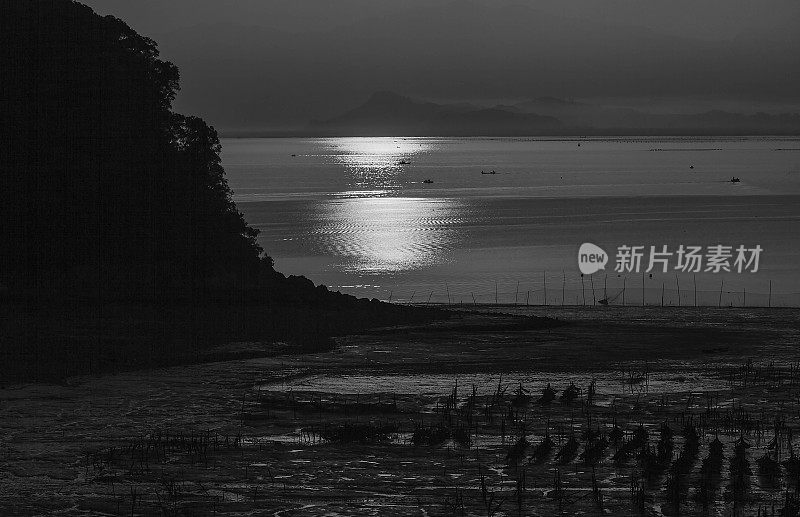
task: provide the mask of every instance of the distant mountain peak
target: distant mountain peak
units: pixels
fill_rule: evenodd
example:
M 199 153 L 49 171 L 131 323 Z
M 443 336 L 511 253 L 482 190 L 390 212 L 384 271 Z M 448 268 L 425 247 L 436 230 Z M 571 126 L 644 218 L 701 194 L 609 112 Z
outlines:
M 465 104 L 449 105 L 413 99 L 391 91 L 376 91 L 370 95 L 366 102 L 335 118 L 322 122 L 314 122 L 311 126 L 312 130 L 327 134 L 408 135 L 467 135 L 471 136 L 492 135 L 499 136 L 537 134 L 550 131 L 559 126 L 558 118 L 520 113 L 514 109 L 503 109 L 499 107 L 484 109 Z

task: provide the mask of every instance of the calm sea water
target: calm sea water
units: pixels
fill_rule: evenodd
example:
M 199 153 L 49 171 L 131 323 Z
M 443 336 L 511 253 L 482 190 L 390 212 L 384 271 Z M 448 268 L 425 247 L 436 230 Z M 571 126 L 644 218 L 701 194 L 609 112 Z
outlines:
M 303 275 L 337 290 L 361 296 L 416 302 L 493 302 L 590 304 L 604 298 L 627 304 L 694 304 L 696 285 L 698 304 L 800 305 L 800 139 L 727 138 L 520 139 L 452 138 L 330 138 L 322 139 L 224 139 L 223 160 L 237 204 L 251 225 L 261 230 L 260 241 L 282 273 Z M 616 248 L 623 245 L 646 245 L 645 268 L 650 245 L 674 251 L 681 245 L 762 246 L 758 273 L 686 273 L 675 269 L 677 258 L 670 258 L 669 273 L 615 273 Z M 586 241 L 599 245 L 612 256 L 606 270 L 581 278 L 577 260 L 578 247 Z

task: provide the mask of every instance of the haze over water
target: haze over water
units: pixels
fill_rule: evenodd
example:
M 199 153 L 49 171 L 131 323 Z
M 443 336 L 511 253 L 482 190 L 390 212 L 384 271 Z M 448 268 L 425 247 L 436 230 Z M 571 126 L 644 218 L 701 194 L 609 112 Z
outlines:
M 614 303 L 662 303 L 692 305 L 696 280 L 699 304 L 766 305 L 772 280 L 772 305 L 800 305 L 800 138 L 664 138 L 577 139 L 387 138 L 273 139 L 224 139 L 223 160 L 238 205 L 250 224 L 261 230 L 260 241 L 282 273 L 304 275 L 316 282 L 354 295 L 399 301 L 471 302 L 544 303 L 559 304 L 591 304 L 607 296 Z M 668 246 L 672 252 L 680 245 L 763 247 L 758 273 L 681 273 L 672 258 L 668 274 L 617 274 L 613 266 L 618 245 Z M 577 261 L 577 249 L 584 241 L 600 245 L 611 255 L 607 269 L 581 279 Z

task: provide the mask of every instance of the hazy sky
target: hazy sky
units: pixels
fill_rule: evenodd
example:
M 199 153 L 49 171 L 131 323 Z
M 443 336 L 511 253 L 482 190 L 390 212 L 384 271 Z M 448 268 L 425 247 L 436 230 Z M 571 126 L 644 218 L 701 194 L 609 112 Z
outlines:
M 700 108 L 717 104 L 778 108 L 797 102 L 800 90 L 800 2 L 794 0 L 464 0 L 163 0 L 86 0 L 98 13 L 118 16 L 139 32 L 157 40 L 165 58 L 176 63 L 182 71 L 182 91 L 175 104 L 178 110 L 201 115 L 221 129 L 257 129 L 299 127 L 312 118 L 328 118 L 363 101 L 374 90 L 388 90 L 424 98 L 491 102 L 545 96 L 615 99 L 621 103 L 686 105 Z

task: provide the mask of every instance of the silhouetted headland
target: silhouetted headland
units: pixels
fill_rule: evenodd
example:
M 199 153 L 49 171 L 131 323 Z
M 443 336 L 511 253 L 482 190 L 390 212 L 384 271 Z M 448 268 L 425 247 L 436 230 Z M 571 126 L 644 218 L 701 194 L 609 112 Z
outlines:
M 2 363 L 0 379 L 43 379 L 189 360 L 202 348 L 221 342 L 248 340 L 289 340 L 308 350 L 329 347 L 331 335 L 373 326 L 424 320 L 440 315 L 434 311 L 393 306 L 332 292 L 302 277 L 286 277 L 273 269 L 273 261 L 256 242 L 258 231 L 248 225 L 232 200 L 220 158 L 221 147 L 216 131 L 201 119 L 172 112 L 171 104 L 180 86 L 177 66 L 161 59 L 155 42 L 138 34 L 118 18 L 97 16 L 89 7 L 67 0 L 14 0 L 2 8 L 2 31 L 13 65 L 5 71 L 9 123 L 0 124 L 3 157 L 10 159 L 3 172 L 3 234 L 0 285 L 2 297 Z

